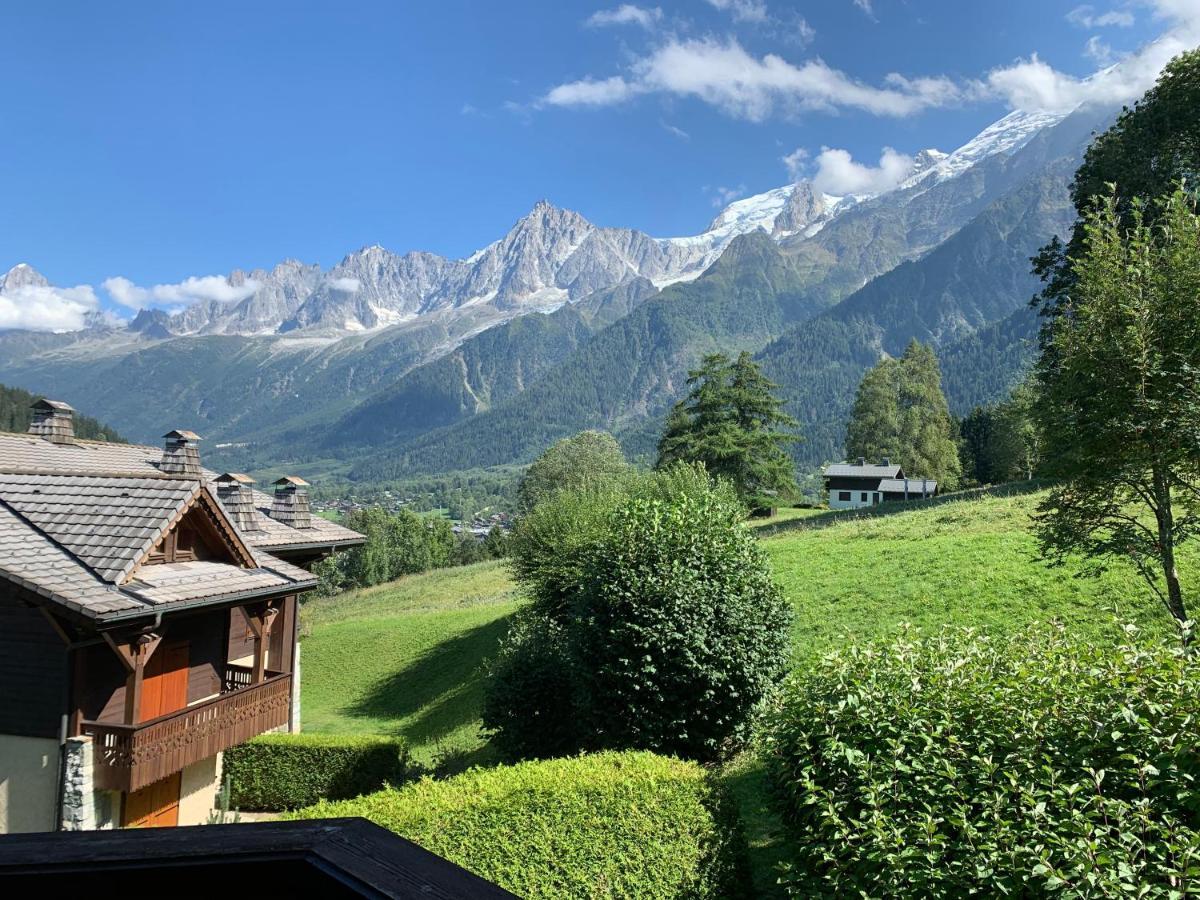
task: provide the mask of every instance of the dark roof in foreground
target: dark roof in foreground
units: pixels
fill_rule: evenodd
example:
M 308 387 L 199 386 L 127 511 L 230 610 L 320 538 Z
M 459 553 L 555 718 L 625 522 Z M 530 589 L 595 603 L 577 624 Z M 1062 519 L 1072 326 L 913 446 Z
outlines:
M 370 897 L 439 900 L 513 900 L 516 896 L 364 818 L 335 819 L 101 831 L 9 835 L 0 837 L 0 895 L 56 897 L 82 893 L 97 896 L 150 896 L 163 893 L 176 897 L 213 897 L 228 893 L 231 885 L 264 885 L 269 896 L 340 898 Z

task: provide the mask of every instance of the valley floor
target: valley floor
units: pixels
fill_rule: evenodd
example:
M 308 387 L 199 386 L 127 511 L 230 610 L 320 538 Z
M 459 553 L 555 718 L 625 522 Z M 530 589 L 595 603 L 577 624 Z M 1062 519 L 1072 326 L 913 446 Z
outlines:
M 793 632 L 795 666 L 801 667 L 818 655 L 857 641 L 886 636 L 908 626 L 930 633 L 948 624 L 1010 630 L 1048 621 L 1098 638 L 1131 621 L 1150 634 L 1170 635 L 1172 627 L 1132 569 L 1116 568 L 1097 578 L 1082 577 L 1079 567 L 1051 568 L 1041 562 L 1028 523 L 1040 497 L 1038 493 L 986 494 L 862 519 L 808 510 L 787 511 L 765 523 L 763 543 L 778 581 L 796 610 Z M 303 617 L 303 723 L 306 731 L 402 734 L 411 744 L 418 761 L 448 770 L 491 761 L 480 723 L 484 663 L 495 651 L 519 602 L 505 564 L 493 562 L 413 576 L 375 588 L 307 603 Z M 742 804 L 762 894 L 770 896 L 774 863 L 787 856 L 778 822 L 770 811 L 762 763 L 750 752 L 727 766 L 731 785 Z

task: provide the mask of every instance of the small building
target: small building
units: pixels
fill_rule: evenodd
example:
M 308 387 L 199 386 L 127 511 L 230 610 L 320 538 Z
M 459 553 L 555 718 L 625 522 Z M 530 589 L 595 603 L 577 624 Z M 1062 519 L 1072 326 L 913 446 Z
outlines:
M 339 548 L 363 543 L 362 535 L 310 514 L 304 482 L 281 478 L 272 496 L 255 490 L 247 475 L 214 473 L 201 467 L 197 434 L 171 430 L 160 448 L 79 440 L 73 434 L 72 409 L 64 403 L 38 401 L 29 434 L 0 433 L 0 833 L 95 829 L 131 825 L 204 824 L 215 805 L 222 751 L 265 731 L 298 729 L 298 596 L 317 584 L 305 566 Z
M 887 458 L 882 459 L 879 464 L 870 464 L 861 456 L 854 463 L 839 463 L 828 466 L 823 473 L 824 483 L 828 496 L 828 505 L 833 509 L 864 508 L 885 502 L 921 499 L 937 496 L 937 482 L 931 479 L 907 477 L 901 466 L 894 464 Z

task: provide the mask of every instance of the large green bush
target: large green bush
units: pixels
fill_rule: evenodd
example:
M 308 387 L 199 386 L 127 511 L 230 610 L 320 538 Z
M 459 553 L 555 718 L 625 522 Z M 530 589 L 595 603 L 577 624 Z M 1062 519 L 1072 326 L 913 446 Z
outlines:
M 386 784 L 398 785 L 416 776 L 416 768 L 411 764 L 407 746 L 401 738 L 310 734 L 266 734 L 228 750 L 224 755 L 224 772 L 231 782 L 231 806 L 249 810 L 283 810 L 307 806 L 324 799 L 346 799 L 378 790 Z
M 535 510 L 514 541 L 514 572 L 534 601 L 528 619 L 511 635 L 490 670 L 484 720 L 501 752 L 512 758 L 546 755 L 566 749 L 648 749 L 710 760 L 742 736 L 752 709 L 782 671 L 787 659 L 791 609 L 772 580 L 761 547 L 743 525 L 745 510 L 727 483 L 712 484 L 701 468 L 682 466 L 632 482 L 624 492 L 561 493 Z M 539 682 L 555 687 L 534 689 Z
M 999 641 L 968 631 L 949 631 L 939 637 L 854 648 L 830 656 L 784 689 L 771 741 L 771 766 L 797 854 L 788 881 L 794 896 L 951 897 L 976 896 L 1179 897 L 1199 889 L 1200 861 L 1197 726 L 1200 720 L 1200 682 L 1194 657 L 1166 645 L 1095 646 L 1047 629 Z
M 588 430 L 558 441 L 532 463 L 521 478 L 517 491 L 518 506 L 521 511 L 526 513 L 559 491 L 600 484 L 623 477 L 631 470 L 618 443 L 612 435 L 604 431 Z
M 427 780 L 341 803 L 322 803 L 294 814 L 298 819 L 361 815 L 529 900 L 597 898 L 714 898 L 744 897 L 749 880 L 744 839 L 739 818 L 724 790 L 700 766 L 647 753 L 605 753 L 596 755 L 474 770 L 444 781 Z

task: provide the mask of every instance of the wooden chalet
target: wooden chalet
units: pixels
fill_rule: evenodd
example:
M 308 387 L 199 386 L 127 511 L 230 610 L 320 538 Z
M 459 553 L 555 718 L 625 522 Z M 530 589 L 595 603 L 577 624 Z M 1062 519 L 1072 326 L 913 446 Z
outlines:
M 906 476 L 901 466 L 892 463 L 889 458 L 883 458 L 879 464 L 870 464 L 862 456 L 853 463 L 841 463 L 828 466 L 822 473 L 830 509 L 862 508 L 877 505 L 884 502 L 923 499 L 937 495 L 938 487 L 936 480 L 925 478 L 914 478 Z
M 29 434 L 0 433 L 0 833 L 95 829 L 128 825 L 203 824 L 214 806 L 222 751 L 268 730 L 298 730 L 297 596 L 317 583 L 304 566 L 338 549 L 363 542 L 361 535 L 310 514 L 304 482 L 282 478 L 273 496 L 257 491 L 248 477 L 233 473 L 219 475 L 201 467 L 197 435 L 183 430 L 168 432 L 162 448 L 78 440 L 73 436 L 71 407 L 39 400 Z

